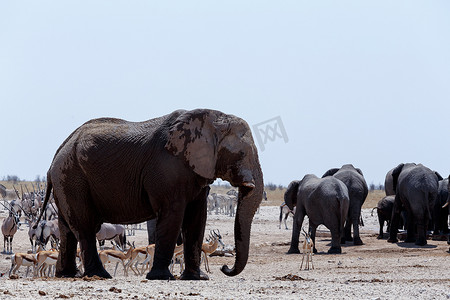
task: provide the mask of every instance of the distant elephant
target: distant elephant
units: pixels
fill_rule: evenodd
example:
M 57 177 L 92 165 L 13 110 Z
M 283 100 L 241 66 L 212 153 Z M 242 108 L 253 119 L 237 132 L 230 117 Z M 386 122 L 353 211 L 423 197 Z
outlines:
M 433 225 L 434 235 L 447 234 L 449 233 L 448 222 L 449 206 L 443 207 L 447 202 L 449 195 L 449 188 L 448 190 L 449 182 L 449 178 L 446 178 L 439 181 L 437 200 L 434 206 L 433 213 Z
M 328 170 L 322 177 L 323 178 L 327 176 L 333 176 L 343 182 L 347 186 L 349 195 L 350 203 L 343 236 L 341 239 L 341 243 L 345 244 L 346 241 L 353 241 L 355 245 L 364 245 L 359 234 L 359 224 L 361 217 L 361 208 L 368 194 L 368 187 L 361 170 L 350 164 L 346 164 L 339 169 L 337 168 Z M 353 225 L 353 240 L 351 236 L 351 229 Z
M 395 191 L 393 185 L 393 180 L 392 173 L 394 169 L 393 167 L 387 174 L 386 173 L 384 188 L 385 188 L 385 192 L 386 196 L 388 196 L 395 195 Z
M 384 222 L 388 223 L 387 224 L 387 232 L 389 232 L 390 227 L 390 223 L 392 215 L 392 211 L 394 204 L 395 200 L 395 196 L 393 195 L 388 195 L 390 196 L 386 196 L 379 201 L 376 208 L 377 210 L 377 214 L 380 228 L 379 231 L 378 239 L 382 239 L 383 237 L 383 230 Z
M 389 233 L 390 227 L 390 222 L 392 217 L 392 213 L 395 200 L 395 195 L 389 195 L 391 196 L 386 196 L 379 201 L 376 208 L 380 227 L 379 234 L 377 238 L 382 240 L 383 236 L 383 231 L 384 221 L 387 225 L 387 233 Z M 403 229 L 403 227 L 406 222 L 407 215 L 405 210 L 401 210 L 401 217 L 399 221 L 399 229 Z
M 433 208 L 437 197 L 438 189 L 438 175 L 428 168 L 420 164 L 410 163 L 404 164 L 402 163 L 393 170 L 393 183 L 396 193 L 390 229 L 390 235 L 388 242 L 394 243 L 398 242 L 397 233 L 398 225 L 400 217 L 400 207 L 405 207 L 408 216 L 407 227 L 407 235 L 406 242 L 415 242 L 416 245 L 422 246 L 427 244 L 426 236 L 428 223 L 432 217 Z M 417 240 L 414 236 L 417 227 Z
M 174 279 L 169 269 L 176 241 L 181 230 L 184 243 L 185 269 L 180 279 L 208 279 L 207 275 L 200 272 L 201 251 L 207 214 L 207 197 L 211 184 L 217 177 L 226 180 L 239 189 L 238 204 L 235 220 L 235 241 L 236 255 L 234 268 L 223 266 L 221 271 L 229 276 L 235 276 L 243 271 L 248 259 L 251 222 L 262 198 L 263 186 L 263 177 L 256 148 L 248 124 L 240 118 L 217 111 L 204 109 L 197 109 L 192 111 L 178 110 L 168 115 L 142 122 L 129 122 L 121 119 L 105 118 L 90 120 L 74 131 L 57 150 L 47 175 L 47 187 L 44 208 L 47 204 L 52 190 L 58 210 L 61 238 L 60 253 L 56 268 L 56 277 L 74 277 L 77 273 L 75 261 L 77 246 L 79 240 L 84 264 L 84 275 L 111 278 L 110 274 L 103 267 L 96 250 L 96 233 L 104 222 L 115 224 L 135 224 L 157 217 L 155 254 L 152 270 L 147 274 L 146 279 Z
M 330 230 L 332 238 L 331 247 L 327 252 L 333 254 L 342 253 L 340 239 L 343 233 L 345 221 L 349 207 L 349 197 L 348 190 L 344 183 L 333 177 L 319 178 L 313 174 L 308 174 L 300 181 L 292 181 L 284 195 L 284 201 L 291 211 L 296 207 L 296 211 L 294 217 L 291 244 L 288 253 L 300 253 L 298 246 L 300 233 L 305 215 L 309 217 L 309 231 L 314 244 L 314 253 L 318 253 L 315 246 L 315 240 L 316 228 L 322 223 Z

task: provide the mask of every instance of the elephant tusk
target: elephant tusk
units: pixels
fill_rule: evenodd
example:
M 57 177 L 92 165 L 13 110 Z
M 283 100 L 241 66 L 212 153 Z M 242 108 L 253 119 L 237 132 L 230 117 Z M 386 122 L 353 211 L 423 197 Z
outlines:
M 449 204 L 449 202 L 448 202 L 443 206 L 441 207 L 444 208 L 448 206 Z
M 251 189 L 255 188 L 255 184 L 250 182 L 245 182 L 244 181 L 243 186 L 250 188 L 253 188 Z

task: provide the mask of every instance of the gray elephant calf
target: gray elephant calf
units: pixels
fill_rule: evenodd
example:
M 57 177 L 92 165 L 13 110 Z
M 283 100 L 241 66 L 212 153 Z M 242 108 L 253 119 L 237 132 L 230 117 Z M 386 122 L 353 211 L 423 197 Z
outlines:
M 347 186 L 341 181 L 333 177 L 319 178 L 313 174 L 308 174 L 300 181 L 295 181 L 291 182 L 285 194 L 285 202 L 292 211 L 296 205 L 296 212 L 294 216 L 293 229 L 290 249 L 287 253 L 300 253 L 298 246 L 300 232 L 305 215 L 309 216 L 309 224 L 311 236 L 315 246 L 315 240 L 316 229 L 319 225 L 323 224 L 330 230 L 332 238 L 331 248 L 327 252 L 333 254 L 342 252 L 340 244 L 341 235 L 343 235 L 344 225 L 349 207 L 349 196 Z M 314 245 L 314 253 L 318 252 Z

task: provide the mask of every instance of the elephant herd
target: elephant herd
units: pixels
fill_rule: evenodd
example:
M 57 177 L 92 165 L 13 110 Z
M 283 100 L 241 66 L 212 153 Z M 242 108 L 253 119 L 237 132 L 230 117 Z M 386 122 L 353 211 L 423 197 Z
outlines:
M 123 224 L 134 224 L 156 219 L 154 265 L 146 277 L 150 280 L 159 279 L 166 280 L 174 278 L 169 269 L 177 240 L 181 233 L 184 247 L 185 267 L 180 279 L 189 280 L 209 279 L 207 275 L 200 271 L 201 247 L 203 241 L 208 208 L 209 185 L 219 178 L 228 182 L 237 189 L 234 231 L 236 258 L 232 269 L 225 265 L 220 269 L 225 275 L 234 276 L 242 272 L 248 260 L 251 223 L 263 197 L 263 176 L 257 151 L 249 125 L 241 118 L 214 110 L 204 109 L 178 110 L 164 116 L 141 122 L 133 122 L 112 118 L 93 119 L 83 124 L 67 137 L 57 150 L 47 173 L 47 188 L 44 203 L 45 208 L 52 193 L 57 206 L 60 234 L 60 253 L 56 266 L 56 277 L 73 277 L 79 274 L 76 266 L 77 244 L 80 244 L 85 276 L 111 277 L 100 261 L 96 246 L 96 234 L 102 223 Z M 305 215 L 309 216 L 312 238 L 318 224 L 324 224 L 332 230 L 333 239 L 330 253 L 341 253 L 341 242 L 352 240 L 356 244 L 362 244 L 358 229 L 361 207 L 367 195 L 367 186 L 361 171 L 351 165 L 346 165 L 341 168 L 328 170 L 321 179 L 307 174 L 302 180 L 291 183 L 285 197 L 290 208 L 297 206 L 290 253 L 298 252 L 298 239 L 302 221 Z M 420 236 L 417 243 L 424 244 L 423 235 L 431 210 L 430 205 L 436 200 L 438 181 L 436 175 L 424 167 L 404 165 L 395 169 L 393 182 L 397 195 L 394 204 L 391 231 L 398 226 L 398 213 L 402 207 L 411 212 L 408 216 L 417 226 Z
M 300 232 L 305 215 L 309 217 L 309 233 L 314 243 L 317 225 L 323 224 L 330 230 L 332 239 L 331 246 L 327 253 L 341 253 L 341 245 L 352 240 L 354 245 L 362 245 L 363 243 L 359 235 L 359 223 L 361 219 L 361 208 L 368 194 L 368 188 L 361 170 L 348 163 L 339 169 L 332 169 L 328 171 L 320 178 L 311 174 L 305 175 L 302 180 L 291 182 L 284 196 L 286 205 L 292 210 L 296 208 L 294 217 L 291 244 L 288 253 L 299 253 L 298 245 Z M 398 242 L 397 234 L 400 224 L 405 224 L 407 234 L 405 242 L 413 242 L 417 245 L 423 246 L 427 244 L 426 234 L 428 229 L 433 229 L 435 235 L 442 233 L 449 234 L 448 226 L 449 178 L 444 179 L 436 172 L 420 164 L 410 163 L 402 163 L 388 172 L 386 176 L 385 187 L 387 196 L 380 200 L 377 206 L 378 217 L 380 224 L 380 233 L 378 238 L 383 238 L 383 227 L 385 220 L 388 224 L 389 237 L 388 242 L 393 243 Z M 353 239 L 350 233 L 353 228 Z M 314 253 L 318 252 L 314 247 Z

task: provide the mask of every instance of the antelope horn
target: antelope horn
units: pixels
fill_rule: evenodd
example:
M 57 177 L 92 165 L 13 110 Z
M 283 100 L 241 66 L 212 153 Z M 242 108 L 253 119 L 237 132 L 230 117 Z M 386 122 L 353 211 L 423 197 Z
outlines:
M 4 207 L 11 213 L 15 215 L 16 215 L 15 211 L 10 208 L 6 206 L 1 202 L 0 203 L 3 207 Z

